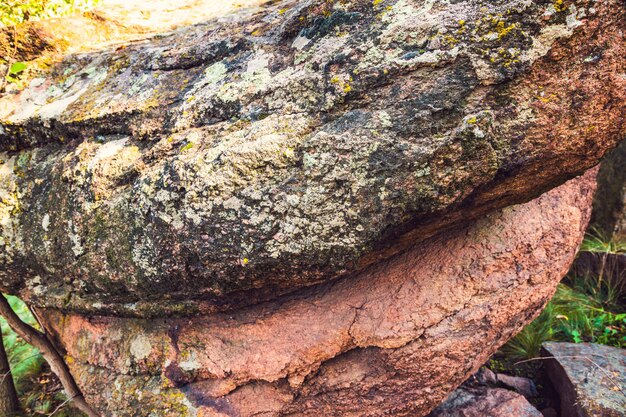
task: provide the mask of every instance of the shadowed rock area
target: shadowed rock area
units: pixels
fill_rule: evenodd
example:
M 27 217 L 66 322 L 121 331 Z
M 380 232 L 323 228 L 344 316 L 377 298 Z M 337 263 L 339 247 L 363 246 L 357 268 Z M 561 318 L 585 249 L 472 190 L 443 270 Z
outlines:
M 63 60 L 31 76 L 23 90 L 9 88 L 0 97 L 0 290 L 19 295 L 33 305 L 51 337 L 67 354 L 69 364 L 87 399 L 106 416 L 381 416 L 424 416 L 541 310 L 571 263 L 589 219 L 596 171 L 591 168 L 626 135 L 625 5 L 620 1 L 422 1 L 418 0 L 284 1 L 205 10 L 178 28 L 175 21 L 206 2 L 189 0 L 187 13 L 161 9 L 171 20 L 150 20 L 82 50 L 67 50 Z
M 590 222 L 591 232 L 598 234 L 608 240 L 621 241 L 626 241 L 626 141 L 622 141 L 620 145 L 611 152 L 602 162 L 598 175 L 598 189 L 594 198 L 592 216 Z
M 491 388 L 473 389 L 459 388 L 450 395 L 443 404 L 427 416 L 430 417 L 480 417 L 484 416 L 497 417 L 543 417 L 543 415 L 528 402 L 522 395 L 500 388 Z

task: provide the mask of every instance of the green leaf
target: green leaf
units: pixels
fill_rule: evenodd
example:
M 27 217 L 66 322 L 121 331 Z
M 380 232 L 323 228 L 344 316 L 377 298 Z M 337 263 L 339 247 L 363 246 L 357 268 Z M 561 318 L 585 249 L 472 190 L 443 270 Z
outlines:
M 23 87 L 23 84 L 19 79 L 12 75 L 7 75 L 5 78 L 7 82 L 11 83 L 15 85 L 20 89 L 24 88 Z
M 188 143 L 179 150 L 182 152 L 186 151 L 188 150 L 192 148 L 193 148 L 194 145 L 193 142 L 190 142 Z
M 26 69 L 27 65 L 23 62 L 16 62 L 12 64 L 9 70 L 9 74 L 16 75 L 20 73 Z

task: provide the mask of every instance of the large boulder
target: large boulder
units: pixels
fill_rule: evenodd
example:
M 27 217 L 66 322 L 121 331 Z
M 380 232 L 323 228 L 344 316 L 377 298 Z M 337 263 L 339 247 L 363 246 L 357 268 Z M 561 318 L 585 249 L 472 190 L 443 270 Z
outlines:
M 357 275 L 320 284 L 245 309 L 196 317 L 161 319 L 122 318 L 109 316 L 89 317 L 46 309 L 37 312 L 52 336 L 65 348 L 71 368 L 88 399 L 107 416 L 310 416 L 424 416 L 484 363 L 496 349 L 540 312 L 571 263 L 588 221 L 595 180 L 593 171 L 528 203 L 493 213 L 472 225 L 445 232 L 413 246 L 410 250 Z
M 626 100 L 624 3 L 620 1 L 472 1 L 364 0 L 342 1 L 311 0 L 279 2 L 251 8 L 142 41 L 118 44 L 103 50 L 71 54 L 30 83 L 26 89 L 0 97 L 0 284 L 5 291 L 18 293 L 36 305 L 77 311 L 149 317 L 193 314 L 244 307 L 296 289 L 365 270 L 441 230 L 469 221 L 490 211 L 529 200 L 596 164 L 602 155 L 623 137 Z
M 72 53 L 30 81 L 22 91 L 12 86 L 0 98 L 0 290 L 21 295 L 32 305 L 51 338 L 67 353 L 68 362 L 87 399 L 107 416 L 424 415 L 538 313 L 571 263 L 589 218 L 595 171 L 582 175 L 623 138 L 626 103 L 624 2 L 618 1 L 553 1 L 287 0 L 233 11 L 198 23 L 169 33 L 123 34 L 120 43 Z

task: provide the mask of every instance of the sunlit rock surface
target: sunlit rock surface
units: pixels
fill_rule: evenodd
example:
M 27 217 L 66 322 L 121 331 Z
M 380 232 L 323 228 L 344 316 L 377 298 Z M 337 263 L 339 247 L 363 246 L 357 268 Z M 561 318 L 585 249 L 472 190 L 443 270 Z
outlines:
M 621 417 L 626 416 L 626 402 L 624 398 L 623 387 L 626 382 L 626 353 L 623 349 L 590 343 L 569 343 L 547 342 L 543 344 L 542 356 L 553 359 L 546 360 L 546 371 L 561 399 L 561 408 L 563 415 L 575 417 Z

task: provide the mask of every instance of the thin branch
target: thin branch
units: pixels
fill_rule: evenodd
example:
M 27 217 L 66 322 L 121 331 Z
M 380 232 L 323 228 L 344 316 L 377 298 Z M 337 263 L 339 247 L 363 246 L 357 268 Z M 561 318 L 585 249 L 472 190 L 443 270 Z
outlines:
M 86 402 L 82 393 L 78 387 L 63 358 L 52 344 L 47 338 L 45 334 L 22 321 L 12 309 L 4 295 L 0 294 L 0 313 L 6 320 L 8 324 L 23 340 L 37 348 L 48 363 L 51 369 L 59 378 L 66 393 L 72 400 L 76 407 L 82 411 L 90 417 L 100 417 L 98 413 Z
M 57 407 L 52 413 L 48 414 L 48 417 L 51 417 L 59 411 L 67 404 L 71 401 L 72 401 L 72 398 L 69 398 L 66 400 Z
M 39 317 L 38 314 L 34 308 L 28 305 L 27 306 L 27 307 L 39 326 L 39 330 L 40 329 L 42 333 L 46 334 L 47 332 L 44 326 L 42 321 Z

